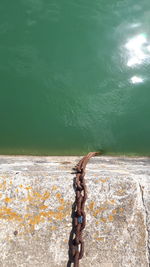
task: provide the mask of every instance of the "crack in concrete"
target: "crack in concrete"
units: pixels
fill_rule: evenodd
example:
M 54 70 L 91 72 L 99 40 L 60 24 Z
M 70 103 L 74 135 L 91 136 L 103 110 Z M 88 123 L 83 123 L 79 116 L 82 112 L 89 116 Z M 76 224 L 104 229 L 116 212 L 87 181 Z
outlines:
M 149 267 L 150 265 L 150 240 L 149 242 L 150 238 L 150 231 L 148 225 L 148 216 L 149 216 L 147 208 L 145 202 L 144 195 L 144 191 L 142 186 L 139 182 L 139 186 L 141 194 L 141 198 L 144 210 L 145 210 L 146 225 L 147 237 L 147 243 L 146 241 L 147 245 L 147 249 L 148 259 Z

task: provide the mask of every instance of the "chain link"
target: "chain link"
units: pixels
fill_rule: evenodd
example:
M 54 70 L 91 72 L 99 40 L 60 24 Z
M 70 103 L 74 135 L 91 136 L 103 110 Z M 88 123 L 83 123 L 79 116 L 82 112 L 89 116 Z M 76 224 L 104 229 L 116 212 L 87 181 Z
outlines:
M 76 173 L 75 182 L 74 180 L 75 194 L 76 194 L 74 206 L 73 222 L 72 239 L 70 245 L 71 260 L 74 264 L 74 267 L 79 267 L 79 260 L 83 258 L 84 252 L 84 243 L 82 234 L 86 224 L 86 215 L 84 210 L 85 204 L 87 197 L 87 188 L 85 182 L 84 175 L 85 177 L 85 169 L 88 162 L 90 158 L 100 154 L 99 152 L 90 152 L 80 160 L 78 164 L 76 165 L 74 169 Z

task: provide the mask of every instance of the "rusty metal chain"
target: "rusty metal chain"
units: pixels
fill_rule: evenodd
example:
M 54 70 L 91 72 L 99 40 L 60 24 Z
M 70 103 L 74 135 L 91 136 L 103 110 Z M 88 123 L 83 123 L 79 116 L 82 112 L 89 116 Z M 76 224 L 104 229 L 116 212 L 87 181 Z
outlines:
M 83 257 L 84 251 L 84 243 L 82 234 L 84 227 L 85 229 L 86 221 L 86 215 L 84 210 L 85 204 L 85 202 L 87 198 L 87 188 L 85 182 L 84 175 L 85 177 L 85 169 L 88 162 L 90 158 L 100 154 L 99 152 L 90 152 L 85 156 L 81 159 L 74 169 L 76 173 L 74 184 L 76 196 L 75 199 L 74 208 L 73 223 L 73 227 L 72 238 L 70 246 L 72 262 L 74 263 L 74 267 L 79 267 L 79 260 Z

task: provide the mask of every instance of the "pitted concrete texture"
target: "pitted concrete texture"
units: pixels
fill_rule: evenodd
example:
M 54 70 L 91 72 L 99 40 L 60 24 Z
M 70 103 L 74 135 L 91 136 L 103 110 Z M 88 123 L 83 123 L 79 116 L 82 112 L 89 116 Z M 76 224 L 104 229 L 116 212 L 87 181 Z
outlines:
M 71 211 L 75 196 L 73 185 L 74 174 L 72 174 L 72 169 L 81 157 L 44 157 L 14 156 L 0 156 L 0 267 L 69 267 L 68 263 L 68 242 L 69 236 L 72 226 Z M 81 267 L 149 267 L 149 254 L 150 206 L 150 200 L 149 196 L 150 188 L 150 158 L 102 157 L 104 156 L 91 159 L 87 166 L 85 177 L 88 189 L 88 198 L 86 205 L 87 223 L 84 231 L 85 249 L 84 257 L 80 262 Z

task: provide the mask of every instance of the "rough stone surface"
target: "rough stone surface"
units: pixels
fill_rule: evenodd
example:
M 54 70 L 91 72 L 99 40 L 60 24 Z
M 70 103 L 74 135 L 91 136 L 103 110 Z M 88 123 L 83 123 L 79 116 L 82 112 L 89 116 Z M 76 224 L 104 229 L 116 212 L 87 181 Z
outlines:
M 74 201 L 75 193 L 73 189 L 73 178 L 72 169 L 81 157 L 44 157 L 14 156 L 0 156 L 0 267 L 70 267 L 67 265 L 68 257 L 68 241 L 70 232 L 72 227 L 71 208 Z M 90 160 L 89 164 L 87 165 L 85 178 L 88 186 L 88 199 L 86 203 L 87 223 L 84 231 L 85 249 L 85 253 L 84 257 L 80 262 L 80 267 L 149 267 L 149 262 L 150 200 L 149 196 L 150 188 L 150 158 L 105 157 L 98 157 Z

